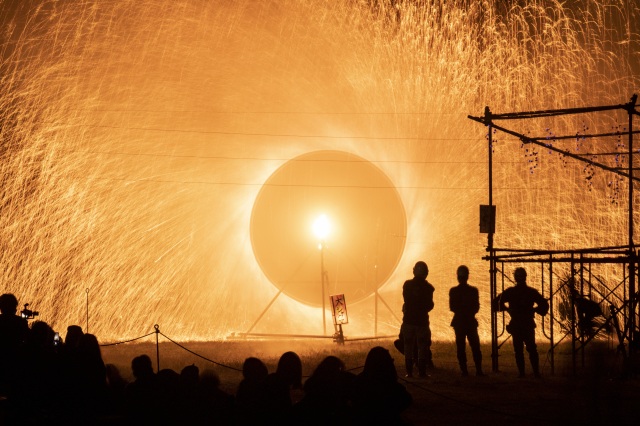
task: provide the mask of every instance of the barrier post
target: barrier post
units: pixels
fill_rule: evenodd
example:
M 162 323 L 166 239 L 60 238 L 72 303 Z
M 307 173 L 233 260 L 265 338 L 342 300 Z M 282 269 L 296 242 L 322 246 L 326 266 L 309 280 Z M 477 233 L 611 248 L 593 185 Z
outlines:
M 89 288 L 86 288 L 85 293 L 86 291 L 86 333 L 89 333 Z
M 155 323 L 154 327 L 156 336 L 156 352 L 157 370 L 157 374 L 160 370 L 160 365 L 159 346 L 159 332 L 160 334 L 159 325 Z

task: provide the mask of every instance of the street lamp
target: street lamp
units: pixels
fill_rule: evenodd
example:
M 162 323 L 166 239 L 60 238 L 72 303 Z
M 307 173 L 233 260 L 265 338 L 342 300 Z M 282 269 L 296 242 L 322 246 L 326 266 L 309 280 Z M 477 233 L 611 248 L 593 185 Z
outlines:
M 327 279 L 324 264 L 324 248 L 326 239 L 331 230 L 331 224 L 326 214 L 322 214 L 317 217 L 312 226 L 313 232 L 319 241 L 318 247 L 320 251 L 321 283 L 322 316 L 324 335 L 326 335 L 326 322 L 325 287 Z

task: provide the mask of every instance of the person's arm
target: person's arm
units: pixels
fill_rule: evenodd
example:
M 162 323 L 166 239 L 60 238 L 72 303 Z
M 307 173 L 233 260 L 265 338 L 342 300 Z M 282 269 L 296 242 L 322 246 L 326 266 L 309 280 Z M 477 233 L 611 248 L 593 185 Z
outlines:
M 432 287 L 434 286 L 430 286 L 428 299 L 427 302 L 427 312 L 430 312 L 434 307 L 434 301 L 433 296 L 435 289 Z
M 451 288 L 449 291 L 449 307 L 450 311 L 456 313 L 457 308 L 457 304 L 455 298 L 455 292 L 454 288 Z
M 503 311 L 505 311 L 509 309 L 506 305 L 507 301 L 505 297 L 504 298 L 504 293 L 502 293 L 498 295 L 491 301 L 491 307 L 494 312 Z
M 474 315 L 479 312 L 480 305 L 479 302 L 479 292 L 477 288 L 473 287 L 473 297 L 471 307 L 471 311 L 472 311 Z
M 536 302 L 537 307 L 533 310 L 537 313 L 542 316 L 545 316 L 548 312 L 549 308 L 549 304 L 547 300 L 538 292 L 535 293 L 537 293 Z

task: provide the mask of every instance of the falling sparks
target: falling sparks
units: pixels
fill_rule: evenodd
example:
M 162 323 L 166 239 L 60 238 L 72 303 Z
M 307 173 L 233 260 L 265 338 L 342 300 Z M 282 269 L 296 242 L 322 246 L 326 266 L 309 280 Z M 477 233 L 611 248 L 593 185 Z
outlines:
M 487 106 L 504 112 L 622 102 L 638 89 L 638 8 L 631 3 L 583 0 L 570 7 L 554 1 L 515 2 L 413 1 L 328 2 L 317 0 L 268 1 L 232 0 L 219 2 L 142 0 L 63 2 L 59 1 L 0 1 L 0 134 L 2 146 L 2 192 L 0 198 L 2 285 L 60 330 L 73 323 L 84 325 L 87 302 L 91 331 L 108 340 L 146 334 L 157 323 L 170 336 L 185 339 L 217 339 L 251 327 L 277 292 L 256 263 L 249 235 L 250 211 L 263 182 L 288 159 L 316 150 L 332 149 L 354 153 L 379 167 L 397 187 L 407 214 L 406 246 L 401 261 L 379 293 L 390 309 L 378 311 L 382 334 L 396 334 L 401 305 L 400 287 L 418 258 L 428 262 L 437 297 L 432 321 L 435 338 L 451 338 L 445 289 L 455 284 L 455 267 L 466 263 L 471 269 L 470 283 L 488 289 L 487 265 L 481 260 L 487 243 L 477 231 L 477 205 L 486 203 L 486 143 L 482 130 L 465 118 Z M 615 202 L 627 183 L 565 159 L 542 155 L 525 144 L 523 160 L 518 142 L 498 134 L 491 147 L 496 157 L 495 200 L 498 210 L 497 243 L 503 246 L 567 247 L 614 244 L 625 231 L 624 202 Z M 257 330 L 305 333 L 320 331 L 318 308 L 282 297 L 266 313 Z M 372 334 L 373 296 L 351 307 L 346 334 Z M 581 134 L 613 124 L 596 122 L 548 122 L 549 140 L 569 128 L 576 133 L 575 152 L 588 152 Z M 488 333 L 488 313 L 481 311 L 481 333 Z M 623 158 L 611 157 L 611 161 L 624 167 Z M 580 173 L 589 181 L 586 192 Z

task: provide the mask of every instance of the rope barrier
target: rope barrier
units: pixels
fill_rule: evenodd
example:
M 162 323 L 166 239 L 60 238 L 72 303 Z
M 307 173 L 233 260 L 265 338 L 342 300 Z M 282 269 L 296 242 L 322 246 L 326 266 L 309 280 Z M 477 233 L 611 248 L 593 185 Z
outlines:
M 203 359 L 219 366 L 237 371 L 242 371 L 242 369 L 240 369 L 223 364 L 210 359 L 191 350 L 179 343 L 170 338 L 161 332 L 158 333 L 174 344 L 188 352 L 194 355 Z
M 152 332 L 142 336 L 127 340 L 123 341 L 105 344 L 104 344 L 99 345 L 103 347 L 110 346 L 114 346 L 118 345 L 132 342 L 152 335 L 153 334 L 155 334 L 155 331 Z
M 243 369 L 236 368 L 216 361 L 202 355 L 194 351 L 179 343 L 163 333 L 159 329 L 159 325 L 155 324 L 154 327 L 154 331 L 139 337 L 122 341 L 106 344 L 101 344 L 102 347 L 113 346 L 128 343 L 148 337 L 156 333 L 156 339 L 158 335 L 160 335 L 167 339 L 170 342 L 184 350 L 204 360 L 212 363 L 219 366 L 232 370 L 241 372 Z M 344 371 L 351 371 L 358 370 L 364 368 L 364 366 L 357 366 Z M 159 344 L 156 342 L 156 346 Z M 157 355 L 159 353 L 157 350 Z M 159 355 L 157 356 L 159 359 Z

